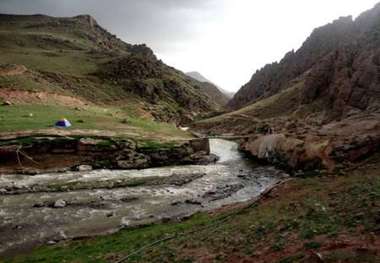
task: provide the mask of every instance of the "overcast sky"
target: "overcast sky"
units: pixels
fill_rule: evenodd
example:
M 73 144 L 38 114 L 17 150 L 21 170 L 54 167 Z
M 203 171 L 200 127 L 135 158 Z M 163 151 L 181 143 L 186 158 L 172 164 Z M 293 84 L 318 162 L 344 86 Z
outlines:
M 99 24 L 129 43 L 145 43 L 152 48 L 158 57 L 168 64 L 184 71 L 197 71 L 223 88 L 232 91 L 236 91 L 249 80 L 254 72 L 266 64 L 281 59 L 286 52 L 300 47 L 302 43 L 312 31 L 316 27 L 324 25 L 341 16 L 356 15 L 374 6 L 379 0 L 231 0 L 71 0 L 0 0 L 0 13 L 33 14 L 37 13 L 55 16 L 72 16 L 80 14 L 89 14 L 95 17 Z

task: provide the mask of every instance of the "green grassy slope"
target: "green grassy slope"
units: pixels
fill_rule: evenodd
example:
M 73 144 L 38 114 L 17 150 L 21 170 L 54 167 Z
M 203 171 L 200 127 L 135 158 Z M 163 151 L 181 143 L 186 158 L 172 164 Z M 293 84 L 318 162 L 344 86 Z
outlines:
M 139 117 L 133 108 L 127 107 L 122 108 L 116 107 L 109 107 L 89 106 L 82 108 L 65 107 L 51 104 L 42 105 L 38 104 L 30 104 L 26 105 L 15 105 L 4 107 L 0 107 L 0 133 L 14 132 L 19 131 L 45 131 L 48 133 L 54 133 L 52 129 L 56 121 L 63 117 L 69 119 L 73 126 L 65 130 L 69 132 L 77 130 L 88 130 L 89 135 L 94 130 L 104 131 L 105 135 L 109 129 L 117 136 L 134 137 L 132 138 L 147 140 L 151 139 L 161 141 L 184 139 L 192 138 L 190 134 L 180 130 L 173 124 L 163 123 L 152 121 Z
M 41 91 L 63 94 L 104 106 L 126 105 L 130 103 L 130 99 L 139 101 L 141 111 L 148 111 L 156 120 L 179 123 L 190 120 L 197 114 L 213 111 L 219 107 L 200 87 L 200 83 L 189 78 L 181 72 L 174 69 L 157 60 L 152 51 L 144 45 L 131 45 L 122 41 L 99 26 L 94 19 L 89 16 L 80 16 L 69 18 L 57 18 L 40 15 L 26 16 L 0 15 L 0 62 L 3 68 L 6 64 L 24 65 L 28 70 L 20 74 L 6 74 L 0 70 L 0 90 L 18 90 Z M 161 72 L 160 75 L 150 76 L 146 74 L 151 70 Z M 132 64 L 123 64 L 137 57 L 142 59 L 134 60 Z M 116 68 L 111 65 L 121 65 L 121 70 Z M 123 78 L 113 78 L 123 74 Z M 152 95 L 158 97 L 153 100 Z

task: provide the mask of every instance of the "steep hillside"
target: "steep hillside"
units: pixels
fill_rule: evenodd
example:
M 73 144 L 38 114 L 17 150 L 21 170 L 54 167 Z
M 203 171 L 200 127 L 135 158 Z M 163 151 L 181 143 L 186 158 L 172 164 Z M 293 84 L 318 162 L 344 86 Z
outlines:
M 200 72 L 190 72 L 186 73 L 186 75 L 202 83 L 202 88 L 209 96 L 210 97 L 220 105 L 225 106 L 230 98 L 226 92 L 214 84 L 209 80 L 199 73 Z
M 150 48 L 144 45 L 132 45 L 124 42 L 101 27 L 91 16 L 83 15 L 70 18 L 58 18 L 41 15 L 0 15 L 0 59 L 3 70 L 0 74 L 0 90 L 23 90 L 64 95 L 99 105 L 118 105 L 122 107 L 129 105 L 131 101 L 136 101 L 139 109 L 156 120 L 177 123 L 188 122 L 198 114 L 205 113 L 218 109 L 221 105 L 201 89 L 202 83 L 189 78 L 185 74 L 166 65 L 157 59 Z M 16 74 L 8 74 L 6 68 L 21 67 L 26 69 Z M 10 100 L 14 97 L 3 95 L 2 100 Z
M 267 65 L 255 73 L 250 81 L 245 85 L 240 90 L 228 104 L 233 109 L 238 109 L 264 98 L 271 96 L 279 91 L 292 86 L 294 81 L 300 78 L 305 81 L 305 88 L 302 96 L 302 103 L 308 104 L 323 97 L 328 103 L 328 109 L 333 110 L 333 117 L 338 117 L 352 108 L 366 109 L 378 104 L 380 91 L 377 78 L 379 69 L 378 58 L 379 54 L 380 4 L 371 10 L 364 13 L 355 20 L 350 17 L 344 17 L 337 20 L 332 23 L 314 30 L 314 31 L 299 50 L 289 52 L 280 62 Z
M 202 133 L 227 136 L 241 136 L 245 138 L 240 147 L 255 157 L 286 168 L 293 172 L 300 170 L 326 170 L 331 172 L 342 164 L 349 165 L 380 151 L 380 3 L 372 9 L 362 14 L 354 22 L 351 17 L 341 18 L 326 26 L 316 29 L 298 51 L 288 53 L 281 62 L 268 65 L 253 75 L 251 81 L 242 88 L 229 103 L 230 107 L 237 109 L 226 114 L 194 123 L 193 128 Z

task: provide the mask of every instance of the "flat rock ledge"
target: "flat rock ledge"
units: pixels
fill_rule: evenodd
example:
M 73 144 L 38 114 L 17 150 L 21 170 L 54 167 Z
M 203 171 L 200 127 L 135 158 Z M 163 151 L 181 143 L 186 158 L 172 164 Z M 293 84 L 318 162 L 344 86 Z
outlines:
M 217 157 L 210 154 L 209 139 L 198 139 L 182 142 L 163 143 L 150 141 L 137 142 L 131 139 L 110 137 L 64 136 L 41 136 L 39 135 L 0 140 L 0 174 L 18 173 L 27 174 L 36 174 L 48 172 L 64 172 L 70 170 L 113 169 L 139 169 L 172 165 L 195 164 L 205 164 L 216 161 Z

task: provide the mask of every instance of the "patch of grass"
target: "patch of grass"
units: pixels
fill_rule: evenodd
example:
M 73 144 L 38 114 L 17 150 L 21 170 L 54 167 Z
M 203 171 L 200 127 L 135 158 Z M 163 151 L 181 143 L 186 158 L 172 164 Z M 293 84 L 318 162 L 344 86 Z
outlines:
M 282 238 L 278 238 L 272 246 L 273 247 L 271 247 L 273 251 L 280 251 L 284 249 L 286 242 L 286 240 Z
M 379 261 L 379 257 L 374 253 L 356 253 L 352 251 L 348 251 L 340 250 L 342 251 L 337 250 L 339 251 L 334 251 L 330 253 L 328 253 L 325 257 L 325 262 L 336 262 L 355 263 L 359 263 L 357 262 L 364 263 L 378 263 Z
M 7 88 L 20 90 L 31 91 L 40 90 L 40 83 L 37 82 L 31 78 L 24 75 L 18 75 L 14 76 L 0 76 L 0 87 L 7 87 Z
M 175 142 L 161 142 L 150 140 L 146 140 L 144 141 L 139 142 L 139 146 L 138 146 L 140 149 L 149 150 L 169 149 L 171 149 L 179 145 Z
M 84 123 L 75 123 L 73 128 L 86 129 L 94 129 L 98 127 L 102 127 L 105 123 L 113 121 L 102 114 L 92 111 L 79 112 L 74 109 L 59 106 L 45 105 L 11 105 L 13 106 L 0 107 L 0 115 L 2 118 L 2 124 L 0 127 L 0 132 L 13 131 L 17 131 L 50 128 L 54 126 L 56 121 L 63 117 L 64 117 L 70 120 L 75 120 L 79 118 L 83 119 Z M 33 114 L 33 116 L 29 118 L 29 114 Z
M 272 96 L 261 100 L 257 102 L 243 108 L 239 110 L 231 112 L 208 119 L 202 120 L 198 123 L 217 123 L 227 119 L 232 118 L 243 116 L 250 116 L 254 118 L 267 119 L 273 117 L 279 117 L 288 114 L 296 108 L 299 94 L 304 86 L 304 82 L 299 82 L 299 83 Z
M 313 241 L 309 242 L 308 242 L 304 244 L 304 247 L 307 249 L 317 249 L 321 247 L 321 243 Z
M 125 230 L 121 231 L 116 234 L 99 238 L 90 239 L 83 241 L 74 241 L 66 244 L 47 247 L 42 247 L 36 250 L 33 255 L 26 257 L 19 257 L 12 260 L 5 260 L 5 262 L 65 262 L 107 262 L 113 259 L 119 258 L 143 246 L 170 235 L 176 233 L 190 230 L 196 227 L 202 226 L 210 220 L 210 216 L 203 214 L 193 215 L 192 219 L 182 223 L 172 223 L 160 225 L 153 225 L 142 227 L 137 229 Z M 137 262 L 141 259 L 141 255 L 136 255 L 130 258 L 130 262 Z M 168 250 L 165 251 L 167 257 Z
M 111 140 L 102 140 L 96 144 L 97 148 L 101 148 L 105 149 L 110 148 L 114 145 L 115 145 L 115 142 Z
M 13 105 L 9 106 L 0 106 L 0 132 L 6 132 L 30 130 L 41 130 L 54 127 L 56 121 L 62 118 L 66 118 L 74 125 L 66 130 L 82 129 L 83 130 L 102 130 L 106 131 L 110 130 L 123 137 L 139 138 L 145 140 L 149 143 L 149 140 L 154 141 L 161 139 L 172 141 L 179 138 L 192 138 L 188 133 L 177 129 L 175 125 L 164 123 L 155 122 L 150 120 L 136 117 L 128 117 L 129 113 L 117 108 L 107 108 L 95 106 L 89 106 L 79 111 L 73 108 L 55 105 Z M 121 120 L 127 117 L 130 121 L 126 124 L 122 124 Z M 152 145 L 155 142 L 150 142 Z M 77 120 L 81 120 L 79 123 Z
M 50 52 L 50 54 L 55 54 L 55 56 L 47 55 L 48 54 L 40 49 L 24 48 L 19 50 L 11 49 L 2 49 L 0 56 L 2 63 L 19 64 L 25 65 L 28 68 L 39 71 L 45 71 L 78 75 L 84 75 L 96 72 L 98 67 L 97 62 L 98 61 L 89 59 L 85 51 L 69 51 L 64 53 L 54 52 Z
M 303 262 L 302 260 L 305 258 L 305 255 L 301 254 L 297 254 L 295 255 L 294 255 L 284 258 L 279 261 L 279 263 L 288 263 Z

